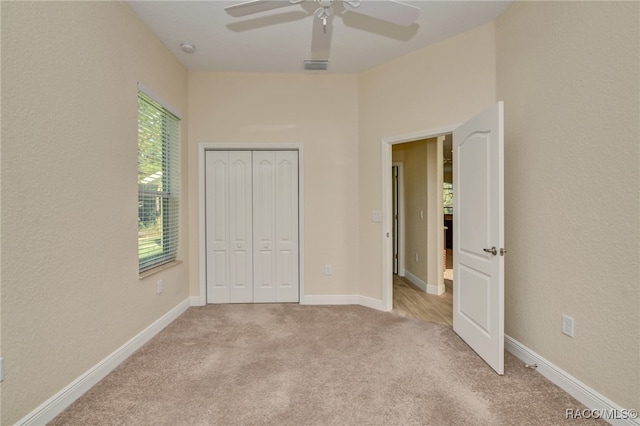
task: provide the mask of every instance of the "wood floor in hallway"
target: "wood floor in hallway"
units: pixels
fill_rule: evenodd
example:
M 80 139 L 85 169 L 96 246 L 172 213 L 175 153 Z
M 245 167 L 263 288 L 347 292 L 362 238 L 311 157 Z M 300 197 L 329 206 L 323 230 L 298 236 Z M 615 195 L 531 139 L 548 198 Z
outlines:
M 429 294 L 421 290 L 404 277 L 394 275 L 393 280 L 393 312 L 400 315 L 429 322 L 436 323 L 452 327 L 453 323 L 452 318 L 452 280 L 445 280 L 446 292 L 440 296 Z

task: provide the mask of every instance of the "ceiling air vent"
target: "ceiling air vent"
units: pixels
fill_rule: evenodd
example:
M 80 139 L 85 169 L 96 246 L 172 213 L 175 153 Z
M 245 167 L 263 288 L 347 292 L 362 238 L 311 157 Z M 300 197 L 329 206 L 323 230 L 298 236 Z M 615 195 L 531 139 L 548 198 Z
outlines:
M 304 66 L 304 70 L 319 71 L 326 71 L 328 68 L 328 60 L 303 60 Z

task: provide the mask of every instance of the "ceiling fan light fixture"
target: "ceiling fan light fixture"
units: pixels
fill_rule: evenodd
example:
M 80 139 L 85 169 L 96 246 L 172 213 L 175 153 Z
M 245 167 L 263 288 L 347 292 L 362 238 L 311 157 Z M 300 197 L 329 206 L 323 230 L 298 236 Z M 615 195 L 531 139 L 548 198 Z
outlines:
M 311 71 L 326 71 L 328 68 L 328 60 L 319 60 L 305 59 L 304 61 L 303 59 L 304 70 Z
M 314 13 L 317 18 L 322 22 L 326 30 L 327 23 L 327 20 L 330 18 L 333 12 L 329 4 L 328 6 L 323 6 L 317 9 Z

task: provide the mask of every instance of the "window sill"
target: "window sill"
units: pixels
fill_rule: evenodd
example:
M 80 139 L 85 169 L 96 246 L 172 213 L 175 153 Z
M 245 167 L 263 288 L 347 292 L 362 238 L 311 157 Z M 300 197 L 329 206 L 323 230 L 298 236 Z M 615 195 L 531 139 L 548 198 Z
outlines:
M 148 277 L 156 274 L 163 271 L 178 265 L 182 263 L 182 261 L 180 260 L 174 260 L 176 261 L 169 262 L 158 266 L 149 270 L 139 273 L 139 280 L 141 280 Z

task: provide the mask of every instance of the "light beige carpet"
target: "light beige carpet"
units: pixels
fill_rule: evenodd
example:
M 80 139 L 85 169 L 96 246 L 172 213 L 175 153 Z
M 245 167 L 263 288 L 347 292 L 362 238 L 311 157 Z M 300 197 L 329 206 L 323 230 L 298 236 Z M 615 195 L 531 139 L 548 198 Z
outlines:
M 541 425 L 576 424 L 576 420 L 565 420 L 565 409 L 584 407 L 560 389 L 506 353 L 506 375 L 498 376 L 449 328 L 357 306 L 256 305 L 212 305 L 190 309 L 55 419 L 53 425 L 255 425 Z M 581 425 L 605 423 L 580 420 Z

